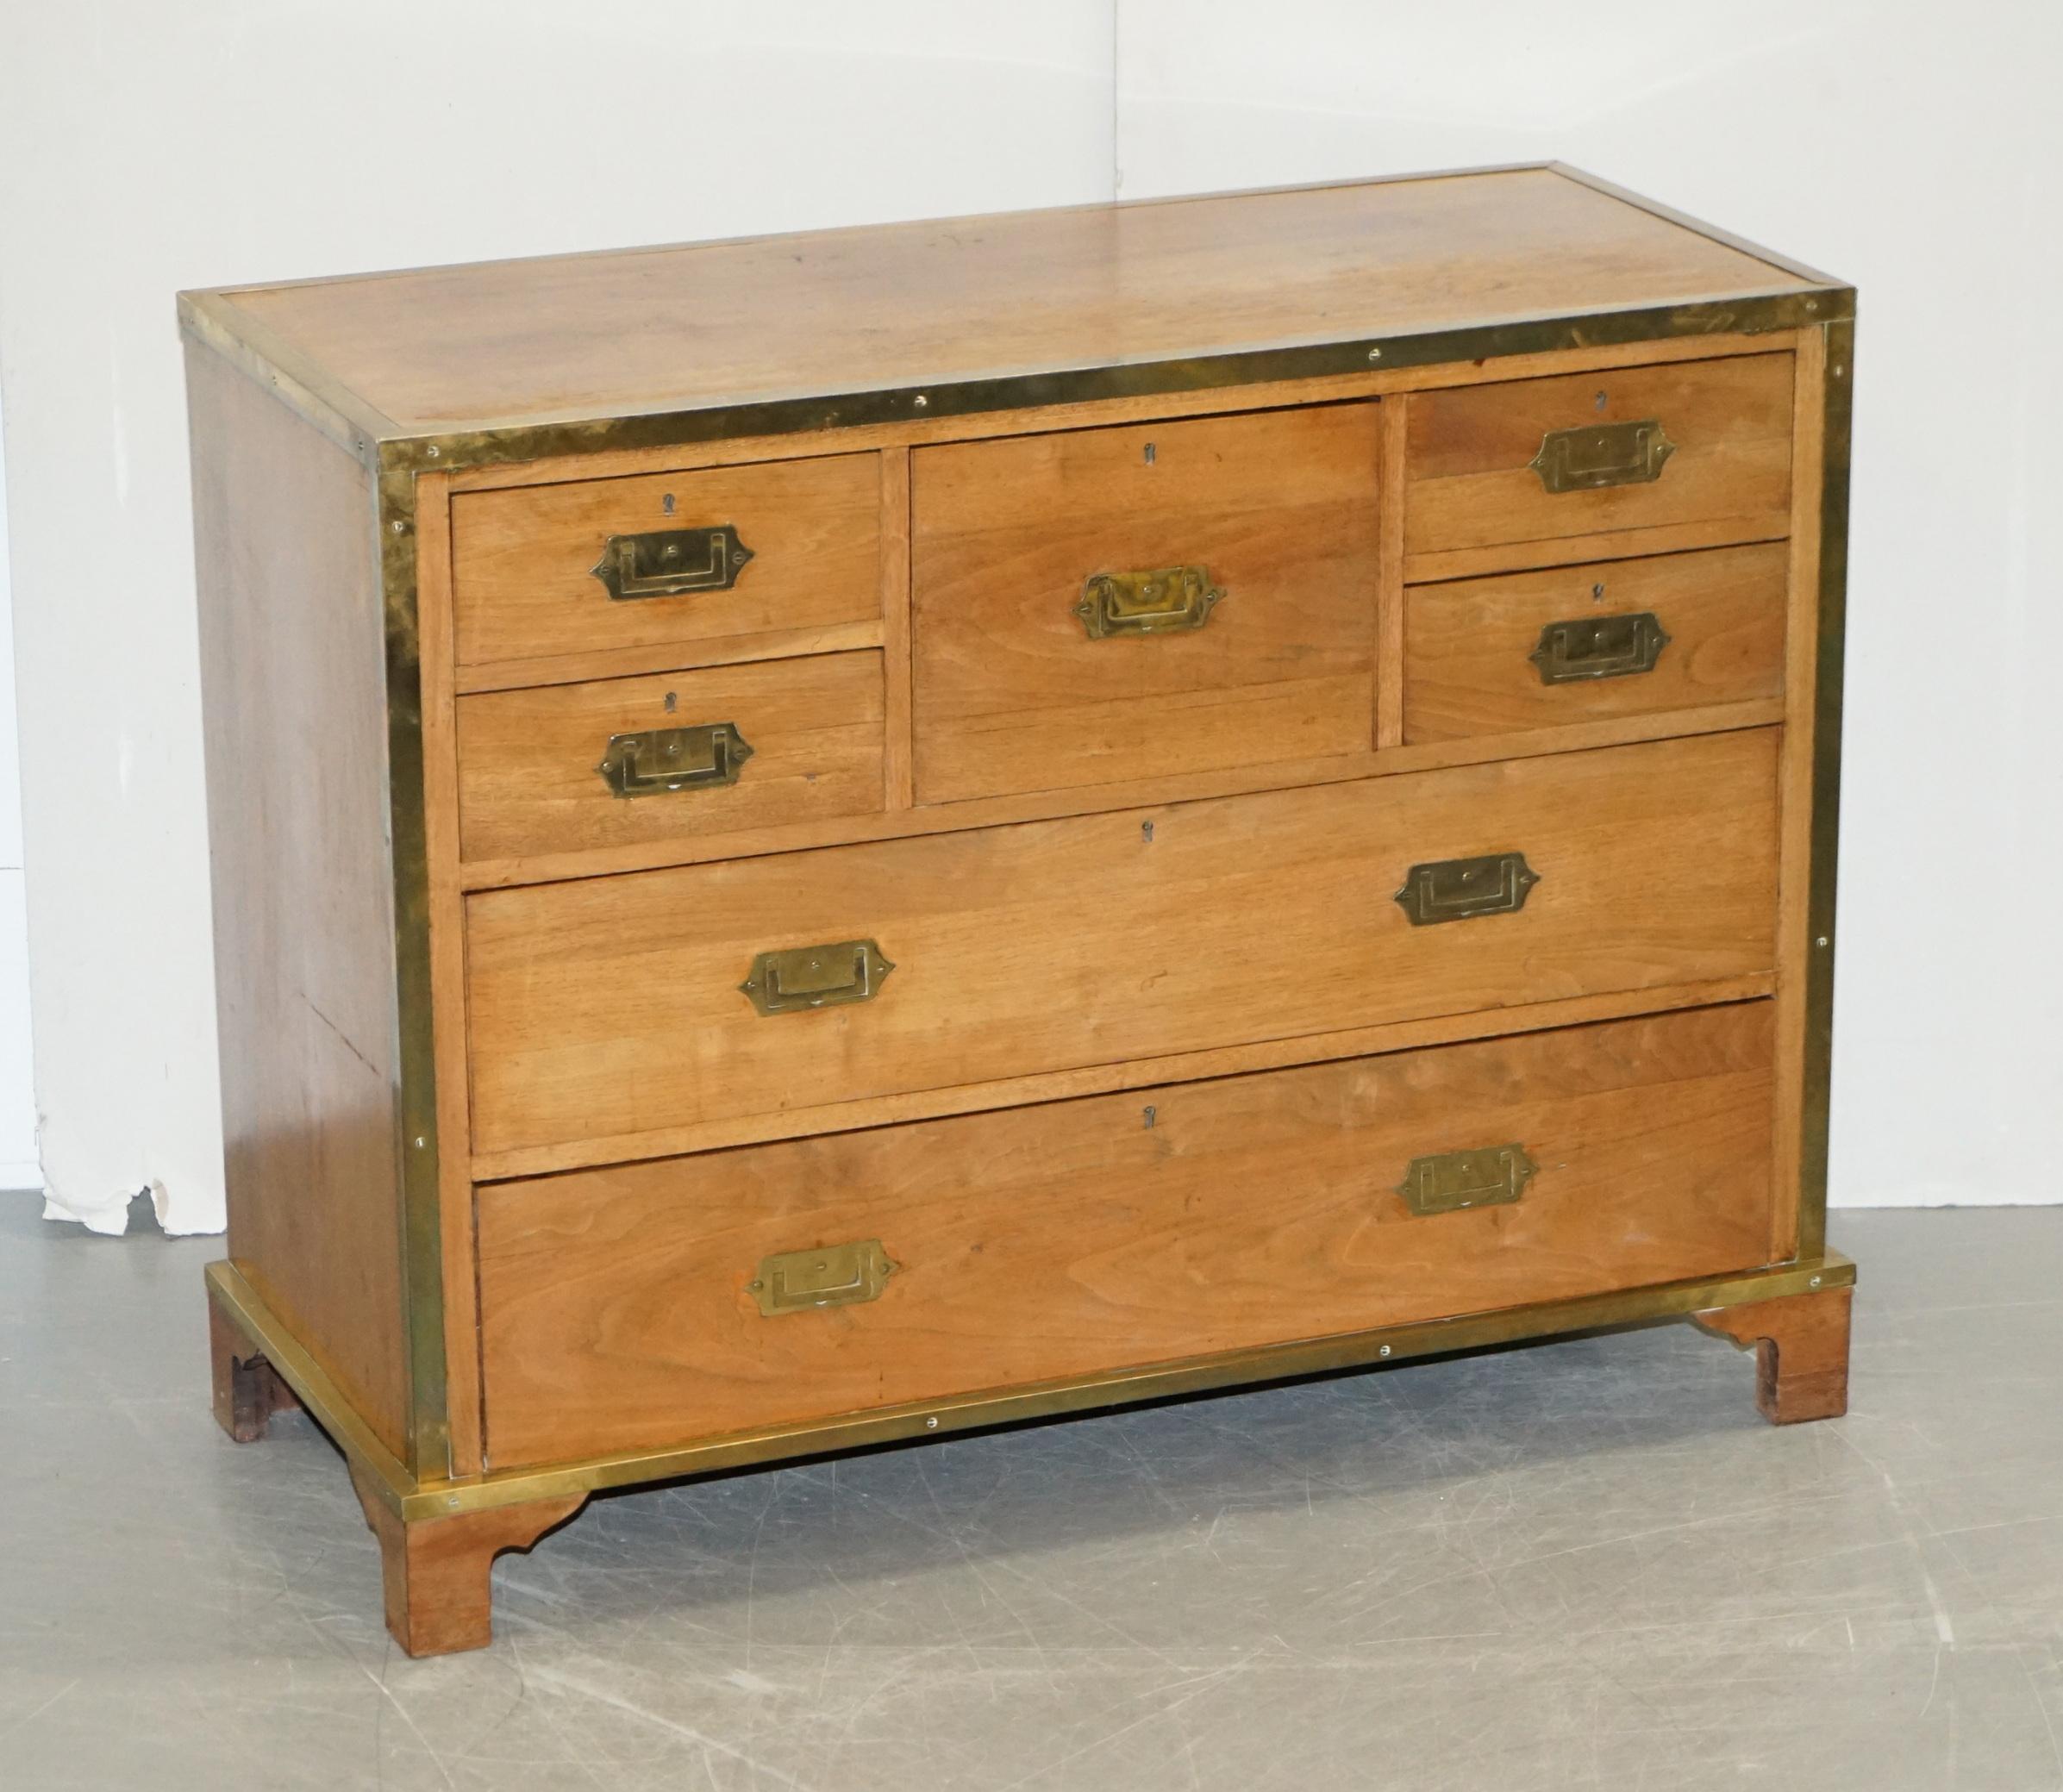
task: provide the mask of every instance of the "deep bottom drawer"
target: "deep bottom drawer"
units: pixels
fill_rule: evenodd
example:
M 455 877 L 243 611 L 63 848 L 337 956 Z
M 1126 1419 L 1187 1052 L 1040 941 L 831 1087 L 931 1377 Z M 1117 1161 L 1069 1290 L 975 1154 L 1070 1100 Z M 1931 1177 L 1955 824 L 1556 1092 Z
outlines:
M 1756 1002 L 495 1185 L 480 1189 L 478 1242 L 488 1447 L 496 1468 L 569 1459 L 923 1400 L 1747 1268 L 1767 1260 L 1772 1229 L 1772 1005 Z M 892 1271 L 878 1275 L 860 1250 L 875 1240 Z M 1466 1164 L 1416 1161 L 1464 1152 Z

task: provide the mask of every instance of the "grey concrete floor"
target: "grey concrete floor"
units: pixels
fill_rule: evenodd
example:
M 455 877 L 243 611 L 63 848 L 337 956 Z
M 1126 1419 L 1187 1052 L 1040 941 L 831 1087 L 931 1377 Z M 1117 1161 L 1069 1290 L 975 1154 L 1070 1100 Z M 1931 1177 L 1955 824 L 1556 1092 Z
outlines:
M 0 1776 L 6 1788 L 793 1789 L 1161 1792 L 1160 1789 L 1850 1789 L 2063 1788 L 2063 1209 L 1837 1214 L 1835 1239 L 1861 1262 L 1851 1415 L 1779 1432 L 1754 1414 L 1752 1360 L 1683 1325 L 1483 1355 L 607 1499 L 496 1574 L 498 1642 L 484 1654 L 410 1663 L 381 1627 L 377 1558 L 334 1449 L 297 1414 L 240 1450 L 209 1417 L 201 1270 L 221 1241 L 88 1238 L 0 1201 Z

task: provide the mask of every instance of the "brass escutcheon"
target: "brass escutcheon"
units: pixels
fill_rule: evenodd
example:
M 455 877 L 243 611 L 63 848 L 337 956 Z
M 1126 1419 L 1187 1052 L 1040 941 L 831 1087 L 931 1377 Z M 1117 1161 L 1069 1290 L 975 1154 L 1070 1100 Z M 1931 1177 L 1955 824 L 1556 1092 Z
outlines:
M 754 752 L 731 721 L 610 736 L 603 758 L 596 769 L 618 797 L 635 797 L 687 790 L 735 785 L 744 763 Z
M 879 1239 L 868 1239 L 770 1255 L 761 1261 L 756 1278 L 746 1285 L 765 1316 L 868 1302 L 878 1298 L 898 1266 L 888 1258 Z
M 1654 481 L 1674 449 L 1658 419 L 1610 424 L 1588 424 L 1547 433 L 1530 465 L 1548 493 L 1558 494 Z
M 876 942 L 870 939 L 759 952 L 746 979 L 739 987 L 762 1016 L 787 1014 L 871 1000 L 895 965 L 882 955 Z
M 1096 574 L 1086 580 L 1082 597 L 1072 608 L 1091 639 L 1098 640 L 1121 635 L 1146 635 L 1200 629 L 1225 592 L 1211 584 L 1207 568 L 1198 565 L 1181 565 L 1149 571 Z
M 1403 908 L 1413 926 L 1422 926 L 1520 910 L 1540 876 L 1528 865 L 1522 852 L 1510 852 L 1473 858 L 1425 863 L 1412 866 L 1393 899 Z
M 1421 1157 L 1413 1159 L 1398 1189 L 1413 1214 L 1425 1216 L 1517 1202 L 1537 1168 L 1521 1145 L 1515 1144 Z
M 1550 685 L 1644 673 L 1654 670 L 1661 650 L 1670 640 L 1654 612 L 1644 612 L 1552 621 L 1542 628 L 1538 645 L 1528 658 L 1538 669 L 1542 684 Z
M 612 600 L 624 601 L 731 588 L 753 553 L 741 541 L 734 524 L 610 536 L 592 573 L 606 588 Z

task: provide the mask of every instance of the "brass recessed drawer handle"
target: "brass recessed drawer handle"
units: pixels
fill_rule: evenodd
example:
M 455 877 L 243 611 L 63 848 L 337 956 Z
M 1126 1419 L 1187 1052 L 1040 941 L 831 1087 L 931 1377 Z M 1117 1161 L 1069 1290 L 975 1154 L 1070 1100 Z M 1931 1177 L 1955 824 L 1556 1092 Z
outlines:
M 760 952 L 754 958 L 746 981 L 739 986 L 761 1015 L 786 1014 L 871 1000 L 895 965 L 883 956 L 876 942 L 870 939 Z
M 1538 645 L 1528 658 L 1538 669 L 1542 684 L 1551 685 L 1645 673 L 1654 670 L 1661 650 L 1670 640 L 1654 612 L 1642 612 L 1550 622 L 1542 628 Z
M 1668 440 L 1658 419 L 1611 424 L 1592 424 L 1547 432 L 1531 465 L 1548 493 L 1557 494 L 1655 481 L 1676 445 Z
M 754 751 L 730 721 L 610 736 L 597 771 L 618 797 L 634 797 L 736 784 L 744 762 Z
M 1072 608 L 1092 640 L 1122 635 L 1145 635 L 1195 630 L 1203 627 L 1213 608 L 1226 594 L 1211 584 L 1207 568 L 1198 565 L 1182 565 L 1148 571 L 1097 574 L 1086 580 L 1082 597 Z
M 878 1298 L 898 1266 L 888 1258 L 880 1239 L 872 1239 L 816 1248 L 773 1254 L 762 1259 L 756 1279 L 746 1284 L 766 1316 L 869 1302 Z
M 730 589 L 753 553 L 742 543 L 734 525 L 727 523 L 712 527 L 610 536 L 592 573 L 606 588 L 613 600 L 623 601 Z
M 1413 1158 L 1399 1190 L 1411 1213 L 1425 1216 L 1517 1202 L 1537 1168 L 1521 1145 L 1512 1144 Z
M 1527 864 L 1522 852 L 1510 852 L 1485 856 L 1422 864 L 1412 866 L 1394 897 L 1415 927 L 1519 911 L 1540 877 Z

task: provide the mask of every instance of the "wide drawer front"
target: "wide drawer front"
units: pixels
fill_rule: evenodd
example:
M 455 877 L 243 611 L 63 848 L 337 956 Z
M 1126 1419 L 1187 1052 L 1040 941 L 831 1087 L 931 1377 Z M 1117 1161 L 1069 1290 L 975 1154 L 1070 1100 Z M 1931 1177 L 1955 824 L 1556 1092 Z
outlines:
M 1413 396 L 1409 401 L 1405 546 L 1410 555 L 1668 525 L 1732 523 L 1737 539 L 1781 534 L 1788 528 L 1791 451 L 1793 360 L 1785 353 L 1477 386 Z
M 921 448 L 912 459 L 916 796 L 923 803 L 1352 753 L 1372 745 L 1377 540 L 1378 406 L 1359 403 Z
M 880 653 L 868 651 L 466 696 L 457 701 L 461 851 L 469 861 L 703 836 L 878 811 L 882 805 L 884 683 Z
M 1748 1268 L 1769 1257 L 1772 1109 L 1771 1004 L 1752 1002 L 491 1186 L 480 1190 L 478 1246 L 487 1444 L 497 1469 L 653 1445 L 866 1409 Z
M 821 628 L 879 617 L 880 478 L 878 456 L 860 454 L 456 494 L 451 506 L 458 663 L 464 668 L 605 649 L 688 649 L 701 642 Z
M 1415 744 L 1783 696 L 1788 546 L 1779 541 L 1410 586 L 1406 594 L 1404 740 Z
M 1766 971 L 1773 963 L 1776 731 L 1766 729 L 474 895 L 467 902 L 475 1152 L 585 1141 L 589 1161 L 666 1128 L 1443 1014 Z

